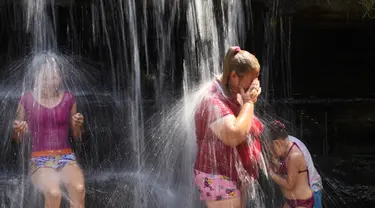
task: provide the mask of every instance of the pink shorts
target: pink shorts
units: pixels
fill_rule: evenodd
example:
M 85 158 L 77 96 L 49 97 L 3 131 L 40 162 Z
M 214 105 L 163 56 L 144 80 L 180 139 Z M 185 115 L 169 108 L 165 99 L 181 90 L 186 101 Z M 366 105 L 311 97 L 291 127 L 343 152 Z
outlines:
M 235 182 L 231 181 L 227 176 L 220 175 L 216 175 L 204 173 L 197 170 L 195 170 L 195 183 L 197 184 L 200 194 L 200 199 L 206 201 L 214 201 L 226 199 L 230 198 L 239 197 L 240 195 L 240 191 L 237 187 Z

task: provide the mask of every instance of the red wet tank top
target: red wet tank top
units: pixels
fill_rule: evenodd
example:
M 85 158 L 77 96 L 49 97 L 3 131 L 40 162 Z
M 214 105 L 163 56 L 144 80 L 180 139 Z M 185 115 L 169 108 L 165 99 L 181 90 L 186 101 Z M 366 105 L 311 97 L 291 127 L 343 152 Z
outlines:
M 238 181 L 238 174 L 235 163 L 241 161 L 244 167 L 251 177 L 256 178 L 258 175 L 258 162 L 261 156 L 261 145 L 259 139 L 260 136 L 263 131 L 263 125 L 259 119 L 254 116 L 250 132 L 251 138 L 241 144 L 235 148 L 226 145 L 216 136 L 214 134 L 209 127 L 210 124 L 219 119 L 231 114 L 237 117 L 241 109 L 241 105 L 234 99 L 225 97 L 218 81 L 216 80 L 209 89 L 209 93 L 203 100 L 196 111 L 195 118 L 196 134 L 198 150 L 194 167 L 195 169 L 206 173 L 224 175 L 230 178 L 234 181 Z M 235 153 L 236 150 L 238 154 Z

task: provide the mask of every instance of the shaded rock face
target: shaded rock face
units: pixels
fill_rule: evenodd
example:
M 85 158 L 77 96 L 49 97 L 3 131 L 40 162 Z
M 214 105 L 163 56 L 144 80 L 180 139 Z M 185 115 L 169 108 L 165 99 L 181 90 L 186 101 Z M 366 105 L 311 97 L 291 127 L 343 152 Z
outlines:
M 280 12 L 285 14 L 304 13 L 307 15 L 313 13 L 325 13 L 326 18 L 337 18 L 338 15 L 347 19 L 353 19 L 372 18 L 375 14 L 371 11 L 373 11 L 375 7 L 375 3 L 370 0 L 278 0 L 274 1 L 264 0 L 258 0 L 255 2 L 260 2 L 266 5 L 268 8 L 272 9 L 279 8 Z M 305 12 L 308 11 L 308 13 Z

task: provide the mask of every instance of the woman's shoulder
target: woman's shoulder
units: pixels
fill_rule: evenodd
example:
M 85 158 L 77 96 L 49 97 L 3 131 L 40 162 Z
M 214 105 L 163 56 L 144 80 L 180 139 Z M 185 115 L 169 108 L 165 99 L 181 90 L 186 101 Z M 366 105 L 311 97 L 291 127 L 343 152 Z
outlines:
M 303 165 L 305 166 L 306 162 L 302 151 L 300 149 L 296 148 L 295 147 L 294 151 L 291 151 L 288 157 L 289 162 L 290 161 L 293 161 L 294 164 Z
M 32 95 L 32 91 L 26 91 L 22 93 L 21 97 L 28 97 Z
M 72 101 L 72 103 L 74 103 L 76 99 L 74 94 L 72 92 L 68 91 L 65 91 L 63 92 L 67 100 Z
M 27 92 L 23 92 L 20 99 L 20 104 L 25 105 L 26 105 L 26 103 L 31 101 L 33 99 L 32 92 L 30 91 L 25 91 Z
M 232 112 L 231 105 L 230 107 L 229 102 L 224 99 L 223 100 L 220 96 L 213 94 L 206 96 L 203 102 L 202 103 L 204 108 L 210 111 L 214 110 L 217 111 L 217 110 L 222 111 L 228 111 Z

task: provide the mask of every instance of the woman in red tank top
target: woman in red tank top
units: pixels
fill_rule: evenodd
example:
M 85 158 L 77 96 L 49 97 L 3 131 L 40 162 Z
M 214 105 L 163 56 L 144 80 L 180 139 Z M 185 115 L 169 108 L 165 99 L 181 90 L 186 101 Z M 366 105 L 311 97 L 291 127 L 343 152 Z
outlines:
M 257 178 L 258 166 L 257 162 L 260 158 L 261 152 L 259 137 L 263 130 L 263 124 L 254 116 L 254 105 L 261 91 L 260 85 L 258 79 L 260 70 L 260 66 L 256 57 L 248 52 L 240 49 L 239 47 L 231 47 L 228 51 L 225 57 L 222 76 L 213 82 L 208 94 L 202 101 L 198 108 L 195 117 L 196 134 L 198 149 L 194 168 L 195 174 L 195 181 L 201 194 L 200 198 L 206 202 L 207 207 L 242 207 L 241 190 L 241 182 L 245 174 L 247 178 Z M 239 169 L 236 167 L 243 167 Z
M 84 208 L 84 197 L 85 193 L 83 172 L 76 162 L 76 158 L 70 146 L 69 140 L 69 130 L 71 127 L 74 138 L 80 138 L 82 132 L 83 116 L 77 112 L 77 107 L 74 95 L 69 92 L 59 90 L 61 82 L 61 68 L 54 57 L 36 57 L 38 62 L 37 67 L 40 69 L 36 71 L 33 91 L 24 93 L 19 104 L 17 111 L 17 117 L 13 124 L 13 139 L 19 141 L 27 131 L 31 134 L 32 153 L 30 163 L 30 168 L 31 180 L 34 186 L 40 190 L 44 195 L 46 208 L 59 208 L 61 199 L 60 182 L 67 188 L 72 208 Z

